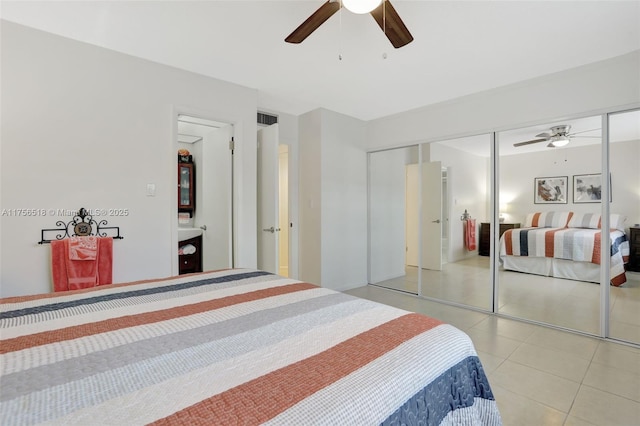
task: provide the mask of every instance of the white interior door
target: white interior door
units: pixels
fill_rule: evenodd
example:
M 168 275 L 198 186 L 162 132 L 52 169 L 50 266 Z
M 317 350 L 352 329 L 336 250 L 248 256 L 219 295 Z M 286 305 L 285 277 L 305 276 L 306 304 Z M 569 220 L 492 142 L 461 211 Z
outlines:
M 442 228 L 443 224 L 442 209 L 442 166 L 440 161 L 422 163 L 422 268 L 433 270 L 442 270 Z
M 406 166 L 406 195 L 405 200 L 406 208 L 405 212 L 406 216 L 406 265 L 418 267 L 419 263 L 419 196 L 419 164 L 410 164 Z
M 202 165 L 201 170 L 196 170 L 196 174 L 200 174 L 202 187 L 200 200 L 197 200 L 198 208 L 195 226 L 205 228 L 202 235 L 202 266 L 204 271 L 233 267 L 231 257 L 232 243 L 232 219 L 231 215 L 232 197 L 232 156 L 229 144 L 233 135 L 233 125 L 226 125 L 204 135 L 202 143 Z
M 257 169 L 258 183 L 257 192 L 258 230 L 257 245 L 258 243 L 257 264 L 259 269 L 278 274 L 279 268 L 279 236 L 280 232 L 279 223 L 279 186 L 278 163 L 279 155 L 278 151 L 279 139 L 278 124 L 259 129 L 257 138 L 258 144 Z

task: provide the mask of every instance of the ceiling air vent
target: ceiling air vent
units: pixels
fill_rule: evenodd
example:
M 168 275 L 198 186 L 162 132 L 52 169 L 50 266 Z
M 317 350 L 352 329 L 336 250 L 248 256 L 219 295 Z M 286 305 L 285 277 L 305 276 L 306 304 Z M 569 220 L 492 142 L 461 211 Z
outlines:
M 266 114 L 267 113 L 258 112 L 257 115 L 257 123 L 262 125 L 269 126 L 278 122 L 278 117 L 274 115 Z

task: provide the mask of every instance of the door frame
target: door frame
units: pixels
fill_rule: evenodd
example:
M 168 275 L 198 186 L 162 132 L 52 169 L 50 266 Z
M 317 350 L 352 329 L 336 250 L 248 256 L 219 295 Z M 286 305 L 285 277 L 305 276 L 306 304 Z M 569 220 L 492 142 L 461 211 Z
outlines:
M 237 121 L 226 118 L 217 117 L 209 112 L 188 107 L 176 105 L 171 106 L 170 122 L 171 136 L 169 139 L 170 152 L 175 154 L 169 155 L 168 160 L 167 167 L 171 172 L 167 174 L 166 186 L 173 195 L 169 195 L 170 203 L 169 211 L 170 213 L 170 245 L 169 250 L 171 262 L 171 276 L 179 276 L 178 236 L 178 222 L 177 187 L 175 180 L 176 172 L 175 173 L 178 144 L 178 122 L 179 116 L 184 115 L 211 121 L 227 124 L 233 126 L 234 132 L 234 152 L 237 147 L 237 141 L 236 132 L 239 127 Z M 237 157 L 232 151 L 231 160 L 231 203 L 230 207 L 231 231 L 231 267 L 236 268 L 237 250 L 237 196 L 237 169 L 236 165 Z

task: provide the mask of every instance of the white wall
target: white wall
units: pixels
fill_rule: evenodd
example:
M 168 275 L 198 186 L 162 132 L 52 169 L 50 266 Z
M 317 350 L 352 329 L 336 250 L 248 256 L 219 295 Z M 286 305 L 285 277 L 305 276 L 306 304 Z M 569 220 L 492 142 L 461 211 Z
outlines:
M 590 113 L 627 105 L 639 105 L 640 98 L 640 50 L 619 57 L 480 93 L 374 120 L 367 123 L 367 148 L 371 150 L 414 142 L 443 140 L 466 135 L 479 134 L 561 119 L 584 113 Z
M 601 144 L 579 147 L 579 141 L 574 141 L 571 148 L 551 149 L 539 152 L 518 155 L 500 156 L 500 175 L 504 177 L 500 182 L 500 192 L 511 199 L 508 212 L 505 218 L 507 222 L 523 223 L 527 214 L 540 211 L 572 211 L 578 213 L 600 213 L 601 203 L 573 203 L 573 175 L 597 173 L 601 172 Z M 612 194 L 611 212 L 627 216 L 626 228 L 631 224 L 640 223 L 640 141 L 628 141 L 610 144 L 610 162 Z M 568 191 L 567 204 L 534 204 L 534 177 L 568 176 Z
M 254 90 L 74 41 L 3 21 L 1 28 L 1 188 L 0 209 L 36 208 L 40 209 L 127 208 L 130 214 L 124 217 L 106 217 L 110 224 L 119 226 L 124 239 L 114 242 L 114 282 L 169 276 L 175 240 L 171 230 L 176 216 L 176 154 L 173 149 L 173 115 L 177 108 L 200 113 L 214 119 L 235 124 L 236 156 L 236 181 L 237 266 L 256 266 L 256 124 L 257 94 Z M 38 245 L 41 229 L 54 227 L 57 220 L 70 220 L 70 217 L 30 216 L 0 216 L 1 264 L 0 295 L 4 296 L 50 292 L 50 250 L 48 245 Z M 146 197 L 146 183 L 156 183 L 156 197 Z
M 352 288 L 366 284 L 367 258 L 367 177 L 366 154 L 364 147 L 364 122 L 359 120 L 323 109 L 318 109 L 302 115 L 299 122 L 300 208 L 300 279 L 338 290 Z
M 406 183 L 407 149 L 396 149 L 372 153 L 369 157 L 369 222 L 370 266 L 369 283 L 375 283 L 405 275 L 406 231 Z
M 338 290 L 345 290 L 367 284 L 367 161 L 365 147 L 365 123 L 357 119 L 326 110 L 322 110 L 322 153 L 321 160 L 322 234 L 322 286 Z
M 299 224 L 299 279 L 308 282 L 320 285 L 322 281 L 321 274 L 321 226 L 322 222 L 321 209 L 321 163 L 322 143 L 321 124 L 322 119 L 320 110 L 315 110 L 300 116 L 299 121 Z

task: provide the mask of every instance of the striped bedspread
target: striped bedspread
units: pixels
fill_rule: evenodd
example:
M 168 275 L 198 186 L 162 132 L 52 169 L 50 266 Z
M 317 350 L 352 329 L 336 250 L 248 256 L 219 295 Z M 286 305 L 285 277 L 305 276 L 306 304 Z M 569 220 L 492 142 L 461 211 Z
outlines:
M 543 257 L 600 264 L 601 250 L 601 230 L 585 228 L 518 228 L 507 230 L 501 238 L 500 255 L 539 257 Z M 623 284 L 626 280 L 624 264 L 628 262 L 630 250 L 628 241 L 624 232 L 617 230 L 610 230 L 611 248 L 611 283 L 616 286 Z
M 455 328 L 431 318 L 260 271 L 237 269 L 36 296 L 0 299 L 0 425 L 32 424 L 121 425 L 155 424 L 224 425 L 242 424 L 335 425 L 418 424 L 501 425 L 495 399 L 469 336 Z

